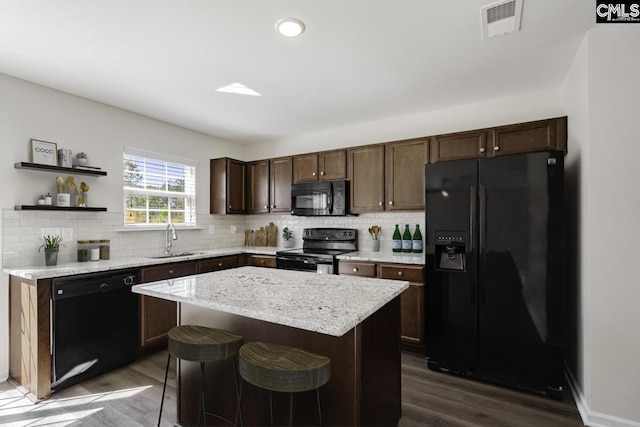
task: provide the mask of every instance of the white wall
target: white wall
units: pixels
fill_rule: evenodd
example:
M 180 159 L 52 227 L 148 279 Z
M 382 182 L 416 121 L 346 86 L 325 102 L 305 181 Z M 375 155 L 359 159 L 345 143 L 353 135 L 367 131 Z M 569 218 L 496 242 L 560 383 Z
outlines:
M 113 234 L 114 224 L 122 225 L 122 177 L 122 149 L 124 145 L 200 160 L 197 176 L 197 212 L 199 221 L 216 223 L 217 219 L 209 215 L 209 158 L 224 156 L 242 157 L 243 147 L 198 133 L 0 74 L 0 138 L 3 153 L 0 174 L 2 185 L 0 208 L 9 218 L 2 218 L 11 225 L 2 228 L 0 245 L 17 248 L 14 260 L 4 260 L 0 253 L 0 262 L 30 262 L 30 257 L 40 255 L 36 260 L 43 265 L 42 254 L 37 254 L 37 238 L 42 227 L 71 227 L 75 230 L 74 240 L 99 234 L 105 238 L 116 236 L 122 237 L 116 251 L 154 250 L 145 242 L 161 245 L 161 239 L 151 232 L 123 233 Z M 38 196 L 47 192 L 55 193 L 55 174 L 14 169 L 13 163 L 31 160 L 30 138 L 57 142 L 59 147 L 88 152 L 91 164 L 101 167 L 109 173 L 107 177 L 83 177 L 91 187 L 88 196 L 91 205 L 108 207 L 108 213 L 79 214 L 74 212 L 49 214 L 12 211 L 14 204 L 34 204 Z M 8 377 L 8 277 L 0 272 L 0 382 Z M 64 249 L 63 259 L 73 257 L 75 248 L 73 242 Z M 229 230 L 228 219 L 220 219 L 218 231 Z M 218 236 L 206 236 L 211 238 L 210 245 L 219 244 Z M 225 245 L 232 245 L 233 241 L 222 239 Z M 177 245 L 183 244 L 187 239 L 178 241 Z M 239 233 L 236 240 L 244 241 Z M 243 218 L 236 218 L 243 224 Z
M 640 354 L 640 309 L 640 291 L 637 268 L 640 255 L 640 233 L 637 216 L 640 205 L 636 184 L 640 178 L 637 163 L 640 147 L 638 143 L 637 121 L 640 111 L 640 84 L 637 79 L 640 72 L 640 58 L 632 53 L 640 40 L 640 28 L 636 25 L 599 25 L 589 32 L 582 43 L 563 85 L 564 102 L 569 116 L 570 150 L 567 161 L 568 185 L 575 205 L 569 218 L 569 252 L 572 260 L 570 272 L 570 295 L 578 300 L 569 323 L 575 327 L 576 351 L 569 360 L 584 418 L 589 425 L 640 425 L 640 370 L 637 365 Z

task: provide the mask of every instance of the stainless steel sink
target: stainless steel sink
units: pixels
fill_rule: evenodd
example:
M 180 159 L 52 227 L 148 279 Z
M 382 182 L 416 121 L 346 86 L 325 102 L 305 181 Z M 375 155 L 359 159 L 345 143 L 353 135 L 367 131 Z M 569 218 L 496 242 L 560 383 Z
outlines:
M 154 256 L 147 257 L 150 258 L 155 259 L 172 258 L 188 256 L 201 254 L 201 252 L 182 252 L 180 253 L 174 253 L 166 255 L 165 254 Z

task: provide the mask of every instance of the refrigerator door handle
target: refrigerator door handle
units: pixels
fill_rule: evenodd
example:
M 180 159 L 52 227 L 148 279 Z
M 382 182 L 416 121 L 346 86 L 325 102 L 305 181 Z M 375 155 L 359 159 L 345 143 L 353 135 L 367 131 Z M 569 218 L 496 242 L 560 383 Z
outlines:
M 477 190 L 475 185 L 470 185 L 470 198 L 469 229 L 468 245 L 465 256 L 469 257 L 468 256 L 472 254 L 474 250 L 475 238 L 475 227 L 477 215 Z M 476 305 L 476 293 L 473 279 L 470 282 L 470 300 L 472 305 Z
M 486 271 L 485 265 L 486 231 L 486 189 L 485 185 L 479 185 L 479 226 L 479 239 L 478 245 L 479 253 L 479 275 L 480 279 L 478 280 L 480 295 L 480 302 L 483 306 L 486 302 L 486 290 L 483 282 Z

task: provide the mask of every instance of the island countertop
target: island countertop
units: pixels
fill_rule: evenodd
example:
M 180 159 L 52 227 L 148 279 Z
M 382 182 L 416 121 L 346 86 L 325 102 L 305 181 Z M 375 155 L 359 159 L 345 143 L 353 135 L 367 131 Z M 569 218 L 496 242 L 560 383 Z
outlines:
M 232 269 L 136 285 L 132 287 L 133 292 L 163 299 L 189 304 L 255 319 L 334 336 L 342 336 L 408 288 L 409 284 L 404 281 L 364 278 L 350 276 L 330 275 L 255 267 L 242 267 Z

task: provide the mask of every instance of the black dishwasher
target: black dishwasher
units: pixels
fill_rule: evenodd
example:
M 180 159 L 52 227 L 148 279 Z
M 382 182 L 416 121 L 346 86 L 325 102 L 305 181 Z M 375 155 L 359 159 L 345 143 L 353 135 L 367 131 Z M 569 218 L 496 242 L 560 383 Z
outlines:
M 138 294 L 131 292 L 131 286 L 138 283 L 138 269 L 130 269 L 53 278 L 52 283 L 51 314 L 52 391 L 57 391 L 129 363 L 135 359 L 139 348 L 139 309 Z

